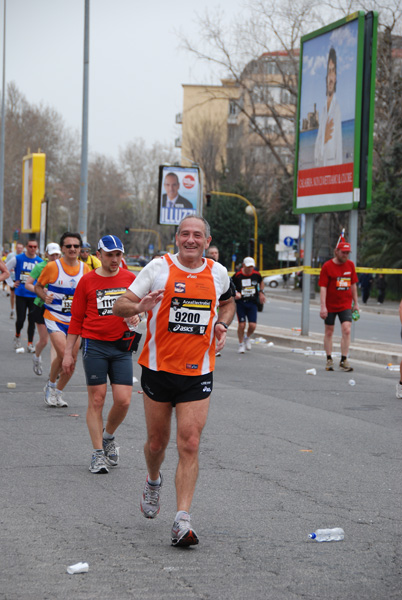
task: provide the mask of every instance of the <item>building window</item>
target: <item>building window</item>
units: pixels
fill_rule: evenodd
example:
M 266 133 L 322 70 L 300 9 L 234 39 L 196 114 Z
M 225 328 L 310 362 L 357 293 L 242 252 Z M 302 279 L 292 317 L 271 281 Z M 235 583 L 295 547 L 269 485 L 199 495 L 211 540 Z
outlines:
M 238 112 L 238 107 L 235 101 L 231 100 L 229 103 L 229 115 L 237 115 L 239 111 Z

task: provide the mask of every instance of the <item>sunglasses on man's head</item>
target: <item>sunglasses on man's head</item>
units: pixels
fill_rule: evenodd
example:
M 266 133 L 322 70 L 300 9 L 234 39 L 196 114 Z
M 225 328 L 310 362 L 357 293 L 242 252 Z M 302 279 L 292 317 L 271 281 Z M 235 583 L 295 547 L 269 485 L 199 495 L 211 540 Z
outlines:
M 77 249 L 81 246 L 78 244 L 65 244 L 64 246 L 68 249 L 74 248 Z

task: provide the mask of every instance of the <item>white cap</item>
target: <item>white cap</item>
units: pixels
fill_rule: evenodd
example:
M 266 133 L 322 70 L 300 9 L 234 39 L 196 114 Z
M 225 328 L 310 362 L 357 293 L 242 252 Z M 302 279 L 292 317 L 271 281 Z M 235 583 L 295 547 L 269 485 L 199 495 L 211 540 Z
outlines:
M 251 267 L 251 266 L 255 267 L 255 262 L 253 258 L 251 257 L 245 257 L 243 261 L 244 266 L 247 267 Z
M 46 248 L 46 251 L 48 255 L 57 254 L 55 253 L 61 254 L 61 250 L 59 244 L 55 243 L 49 243 Z

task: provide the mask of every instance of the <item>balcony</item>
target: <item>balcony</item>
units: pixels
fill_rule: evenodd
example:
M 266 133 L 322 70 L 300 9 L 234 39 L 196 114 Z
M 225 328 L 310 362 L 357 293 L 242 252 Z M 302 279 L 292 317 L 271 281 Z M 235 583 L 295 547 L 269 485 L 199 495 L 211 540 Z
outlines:
M 180 124 L 181 125 L 183 121 L 182 120 L 182 115 L 183 117 L 182 113 L 177 113 L 175 119 L 176 124 Z
M 183 138 L 179 137 L 175 139 L 175 147 L 177 148 L 181 148 L 182 146 L 182 139 Z

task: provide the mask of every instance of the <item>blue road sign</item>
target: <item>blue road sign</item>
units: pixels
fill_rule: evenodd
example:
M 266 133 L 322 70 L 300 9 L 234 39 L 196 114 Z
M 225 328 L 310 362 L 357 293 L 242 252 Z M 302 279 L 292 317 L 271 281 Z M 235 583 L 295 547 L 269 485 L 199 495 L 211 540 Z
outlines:
M 284 245 L 287 247 L 292 247 L 294 243 L 294 239 L 292 237 L 288 236 L 284 238 Z

